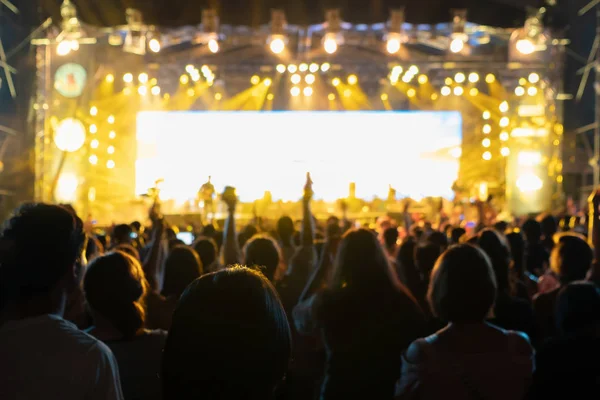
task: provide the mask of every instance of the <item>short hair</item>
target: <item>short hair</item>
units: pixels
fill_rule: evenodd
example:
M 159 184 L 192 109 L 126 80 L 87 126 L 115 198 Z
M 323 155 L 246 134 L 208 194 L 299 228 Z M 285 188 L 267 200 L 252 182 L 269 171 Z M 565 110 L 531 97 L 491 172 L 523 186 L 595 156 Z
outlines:
M 85 237 L 82 224 L 78 223 L 78 218 L 69 210 L 60 206 L 39 203 L 23 204 L 15 210 L 13 214 L 5 223 L 0 236 L 0 308 L 7 302 L 21 302 L 40 295 L 46 295 L 52 291 L 63 277 L 70 273 L 74 273 L 74 266 L 82 254 Z
M 497 285 L 490 260 L 484 252 L 474 246 L 466 244 L 461 244 L 451 247 L 445 251 L 438 260 L 432 272 L 428 293 L 428 300 L 433 314 L 444 321 L 468 323 L 484 321 L 495 301 Z
M 144 299 L 149 287 L 139 261 L 124 252 L 114 251 L 93 260 L 89 265 L 84 277 L 83 285 L 86 301 L 93 311 L 99 314 L 112 323 L 125 338 L 133 338 L 139 330 L 143 328 L 145 319 Z
M 448 246 L 448 240 L 447 236 L 443 233 L 438 231 L 434 231 L 429 234 L 426 238 L 426 242 L 433 244 L 437 246 L 441 249 L 441 251 L 445 250 Z
M 600 323 L 600 289 L 594 283 L 580 281 L 571 283 L 562 288 L 558 294 L 556 308 L 556 318 L 557 328 L 564 333 L 576 333 L 586 329 L 592 328 Z
M 434 267 L 437 260 L 442 252 L 441 248 L 437 244 L 429 243 L 421 243 L 416 246 L 415 250 L 414 261 L 417 268 L 425 278 L 429 282 L 429 277 Z
M 123 252 L 140 261 L 141 261 L 140 255 L 137 249 L 131 245 L 129 244 L 122 243 L 117 246 L 112 250 L 114 251 L 118 251 Z
M 466 230 L 464 228 L 460 227 L 456 227 L 451 230 L 450 236 L 452 244 L 459 244 L 462 237 L 466 234 Z
M 172 296 L 179 298 L 188 285 L 203 274 L 203 267 L 199 257 L 195 250 L 187 246 L 177 245 L 169 253 L 165 261 L 164 276 L 162 295 L 166 297 Z
M 205 275 L 193 282 L 183 294 L 175 311 L 163 354 L 162 369 L 163 392 L 165 399 L 189 398 L 194 397 L 215 399 L 268 398 L 286 373 L 291 353 L 291 331 L 282 305 L 272 284 L 258 272 L 244 267 L 235 267 Z
M 209 237 L 205 236 L 201 236 L 196 240 L 192 246 L 199 256 L 203 266 L 205 270 L 209 268 L 214 262 L 217 258 L 218 249 L 215 240 Z M 205 272 L 211 272 L 210 270 Z
M 383 233 L 383 237 L 385 245 L 388 249 L 391 248 L 395 247 L 397 244 L 398 239 L 399 235 L 398 230 L 396 227 L 391 227 L 386 229 L 385 229 Z
M 550 259 L 550 266 L 552 270 L 559 278 L 561 282 L 565 284 L 576 281 L 585 279 L 593 260 L 593 252 L 591 248 L 587 243 L 583 236 L 573 233 L 564 233 L 556 236 L 556 244 L 552 251 Z
M 294 223 L 292 219 L 288 216 L 281 216 L 277 222 L 277 233 L 280 239 L 287 244 L 290 242 L 295 230 Z
M 522 230 L 526 239 L 529 244 L 533 243 L 537 243 L 541 240 L 542 232 L 542 228 L 540 223 L 534 219 L 529 219 L 523 223 Z
M 244 247 L 244 264 L 250 267 L 259 267 L 263 273 L 270 281 L 274 280 L 276 272 L 282 258 L 280 253 L 280 249 L 276 242 L 270 237 L 266 235 L 254 235 L 246 244 Z
M 131 235 L 133 232 L 133 230 L 131 226 L 126 224 L 119 224 L 114 227 L 113 232 L 113 236 L 115 244 L 126 243 L 131 241 Z
M 477 236 L 478 238 L 477 245 L 483 250 L 490 260 L 495 274 L 498 291 L 505 292 L 509 290 L 510 283 L 509 274 L 511 259 L 510 247 L 506 238 L 503 234 L 493 229 L 486 228 Z

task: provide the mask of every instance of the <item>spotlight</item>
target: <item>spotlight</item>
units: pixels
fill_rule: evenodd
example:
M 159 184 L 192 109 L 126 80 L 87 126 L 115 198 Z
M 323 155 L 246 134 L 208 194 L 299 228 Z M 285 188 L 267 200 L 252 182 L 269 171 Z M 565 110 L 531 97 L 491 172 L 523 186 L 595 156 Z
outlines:
M 449 96 L 451 94 L 451 90 L 450 87 L 446 86 L 444 86 L 443 88 L 442 86 L 441 92 L 442 96 Z
M 407 90 L 407 95 L 410 99 L 411 98 L 416 96 L 416 90 L 413 88 L 411 88 Z
M 140 73 L 138 76 L 138 81 L 143 84 L 145 84 L 147 83 L 149 78 L 147 73 Z
M 419 84 L 426 84 L 428 81 L 428 77 L 425 75 L 423 74 L 419 76 L 418 79 Z
M 159 86 L 155 86 L 151 88 L 151 93 L 156 96 L 160 95 L 161 91 L 161 88 Z
M 338 47 L 338 45 L 336 39 L 332 37 L 327 37 L 324 39 L 323 46 L 325 51 L 329 54 L 333 54 L 337 51 Z
M 405 13 L 404 8 L 399 8 L 395 9 L 392 9 L 390 13 L 390 18 L 387 23 L 388 33 L 384 38 L 386 41 L 386 48 L 389 54 L 396 54 L 400 50 L 402 42 L 404 41 L 406 36 L 404 33 L 403 25 L 405 21 Z
M 218 41 L 214 39 L 210 39 L 208 42 L 208 49 L 213 53 L 217 53 L 219 50 L 219 45 Z
M 252 76 L 250 80 L 251 84 L 256 85 L 260 82 L 260 77 L 256 75 Z
M 540 76 L 536 73 L 531 73 L 528 78 L 529 82 L 533 84 L 535 84 L 539 82 L 540 78 Z
M 191 74 L 192 73 L 196 70 L 194 66 L 190 64 L 189 64 L 187 65 L 186 65 L 185 69 L 187 73 Z
M 301 72 L 305 72 L 307 71 L 309 67 L 308 68 L 308 64 L 304 63 L 301 63 L 299 66 L 299 71 Z
M 130 73 L 125 73 L 123 77 L 123 81 L 126 83 L 131 83 L 133 80 L 133 75 Z
M 357 76 L 353 74 L 349 76 L 348 77 L 348 84 L 353 85 L 357 84 L 358 80 Z
M 485 79 L 488 84 L 494 83 L 496 79 L 495 75 L 491 74 L 487 74 Z
M 300 88 L 299 88 L 295 86 L 290 90 L 290 94 L 294 97 L 295 97 L 299 96 L 300 92 Z
M 330 68 L 330 64 L 328 63 L 323 63 L 321 66 L 321 71 L 323 72 L 327 72 Z
M 273 93 L 269 93 L 267 96 L 267 100 L 270 101 L 272 101 L 274 99 L 274 95 Z
M 485 124 L 483 127 L 483 133 L 487 135 L 488 134 L 490 134 L 492 129 L 490 125 L 489 124 Z
M 489 110 L 488 112 L 487 110 L 483 112 L 482 117 L 485 120 L 489 120 L 491 118 L 491 114 Z
M 305 87 L 303 91 L 304 96 L 308 97 L 312 96 L 313 92 L 313 91 L 312 87 Z
M 57 55 L 61 56 L 65 56 L 69 54 L 70 53 L 72 49 L 71 42 L 70 40 L 62 40 L 62 41 L 58 43 L 56 50 Z
M 97 133 L 98 129 L 96 125 L 95 124 L 91 124 L 89 128 L 90 133 L 93 134 Z
M 297 66 L 293 64 L 289 64 L 291 65 L 288 65 L 287 69 L 289 73 L 295 73 L 297 70 Z
M 389 54 L 395 54 L 400 50 L 401 44 L 400 40 L 396 38 L 390 38 L 389 40 L 388 38 L 386 45 L 386 49 Z
M 185 85 L 189 83 L 189 79 L 188 75 L 184 75 L 186 74 L 180 76 L 180 83 L 184 85 Z
M 155 38 L 154 38 L 150 40 L 148 45 L 150 50 L 155 53 L 161 52 L 160 51 L 161 49 L 161 45 L 159 40 Z
M 332 85 L 335 87 L 337 87 L 341 82 L 339 78 L 334 78 L 332 81 Z
M 515 94 L 520 97 L 524 95 L 525 93 L 525 89 L 523 87 L 519 86 L 515 89 Z
M 307 74 L 305 78 L 305 82 L 310 85 L 311 83 L 312 85 L 315 81 L 315 76 L 312 74 Z
M 457 83 L 461 83 L 461 84 L 465 82 L 466 78 L 464 74 L 465 73 L 458 73 L 456 74 L 454 79 Z
M 504 131 L 500 133 L 499 137 L 501 141 L 507 141 L 509 140 L 509 136 L 508 132 Z
M 352 93 L 350 89 L 345 89 L 343 93 L 345 97 L 349 98 L 350 97 Z
M 438 97 L 437 93 L 432 93 L 431 97 L 430 97 L 432 101 L 434 101 L 438 99 Z
M 98 161 L 98 157 L 96 155 L 92 154 L 91 156 L 90 154 L 89 161 L 92 165 L 96 165 Z
M 491 152 L 487 151 L 485 151 L 482 156 L 483 159 L 487 161 L 491 160 L 492 156 Z
M 463 95 L 464 91 L 464 89 L 460 86 L 458 86 L 454 88 L 454 93 L 456 96 L 460 96 Z
M 299 84 L 301 80 L 301 76 L 298 74 L 293 74 L 291 78 L 291 82 L 294 84 Z
M 195 90 L 191 88 L 189 88 L 186 93 L 188 93 L 186 94 L 190 97 L 193 97 L 195 94 Z
M 491 140 L 488 138 L 484 138 L 482 141 L 482 146 L 486 148 L 489 148 L 491 144 Z
M 216 93 L 214 97 L 216 101 L 220 101 L 222 98 L 222 94 L 220 93 Z
M 328 96 L 328 100 L 330 101 L 334 101 L 335 99 L 335 94 L 331 93 Z
M 507 101 L 504 101 L 500 104 L 499 109 L 503 114 L 509 110 L 509 105 Z
M 59 122 L 56 128 L 54 138 L 54 142 L 58 149 L 64 152 L 74 152 L 80 149 L 85 142 L 85 127 L 78 119 L 68 118 Z
M 112 115 L 111 115 L 107 118 L 107 122 L 112 125 L 113 124 L 115 123 L 115 117 Z
M 499 126 L 503 128 L 507 128 L 510 123 L 510 119 L 507 117 L 502 117 L 499 123 Z
M 453 81 L 453 79 L 449 77 L 448 77 L 446 78 L 445 79 L 445 85 L 452 85 Z
M 105 78 L 106 82 L 111 83 L 115 82 L 114 81 L 114 75 L 112 74 L 107 74 Z
M 521 39 L 516 42 L 516 47 L 519 52 L 524 55 L 530 55 L 535 52 L 536 48 L 535 45 L 531 39 Z
M 92 106 L 90 109 L 90 115 L 92 116 L 96 116 L 98 113 L 98 108 L 96 106 Z
M 99 141 L 97 139 L 93 139 L 90 143 L 90 147 L 93 149 L 97 149 L 99 146 Z
M 529 87 L 527 91 L 527 92 L 529 96 L 533 96 L 537 95 L 538 91 L 539 90 L 535 87 Z
M 413 75 L 417 75 L 415 74 L 419 73 L 419 68 L 415 65 L 411 65 L 408 70 L 408 74 L 409 73 Z
M 273 35 L 269 45 L 271 52 L 275 54 L 281 54 L 285 49 L 285 43 L 283 38 L 282 37 Z
M 474 96 L 473 97 L 478 95 L 479 93 L 479 92 L 477 88 L 471 88 L 469 92 L 470 96 Z
M 109 134 L 109 139 L 115 139 L 116 137 L 116 132 L 114 131 L 110 131 Z
M 319 69 L 319 65 L 315 63 L 311 63 L 309 67 L 309 71 L 312 73 L 314 73 L 318 71 Z
M 384 94 L 381 94 L 381 100 L 383 101 L 387 101 L 388 99 L 388 95 L 386 93 L 382 93 Z
M 108 154 L 114 154 L 115 150 L 114 146 L 110 145 L 112 146 L 108 146 L 107 151 Z
M 465 46 L 465 42 L 461 39 L 460 38 L 456 38 L 452 40 L 450 46 L 450 51 L 453 53 L 459 53 L 463 50 Z
M 469 38 L 465 31 L 467 19 L 467 9 L 452 9 L 453 16 L 452 21 L 452 31 L 451 36 L 450 51 L 453 53 L 458 53 L 462 52 L 465 46 L 466 42 L 468 42 Z
M 504 157 L 508 157 L 510 155 L 510 151 L 508 147 L 502 147 L 501 150 L 501 155 Z
M 109 169 L 113 169 L 115 166 L 115 162 L 112 160 L 108 160 L 106 166 Z
M 478 82 L 480 78 L 478 74 L 474 72 L 473 72 L 469 74 L 469 82 L 473 83 L 477 83 Z
M 269 78 L 265 78 L 265 81 L 264 79 L 263 83 L 266 87 L 270 87 L 272 83 L 272 80 Z
M 278 64 L 276 68 L 277 72 L 279 72 L 281 74 L 285 73 L 286 69 L 285 65 L 281 64 Z

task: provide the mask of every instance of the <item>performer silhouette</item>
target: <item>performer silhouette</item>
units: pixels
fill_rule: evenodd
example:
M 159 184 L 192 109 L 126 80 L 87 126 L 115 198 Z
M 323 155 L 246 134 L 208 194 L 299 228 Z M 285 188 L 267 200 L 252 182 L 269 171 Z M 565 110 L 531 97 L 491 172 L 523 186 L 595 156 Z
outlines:
M 214 186 L 211 182 L 211 176 L 209 176 L 207 182 L 202 185 L 198 193 L 198 202 L 203 204 L 202 209 L 202 214 L 203 220 L 208 221 L 209 213 L 212 219 L 214 216 L 214 198 L 216 193 Z

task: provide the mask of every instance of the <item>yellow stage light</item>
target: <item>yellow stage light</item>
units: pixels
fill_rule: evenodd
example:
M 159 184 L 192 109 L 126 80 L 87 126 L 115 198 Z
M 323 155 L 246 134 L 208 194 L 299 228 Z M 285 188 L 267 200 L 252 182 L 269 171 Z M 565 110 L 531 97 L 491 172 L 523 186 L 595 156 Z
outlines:
M 123 81 L 126 83 L 131 83 L 133 80 L 133 75 L 130 73 L 125 73 L 123 77 Z
M 463 95 L 464 91 L 464 89 L 460 86 L 458 86 L 454 88 L 454 93 L 456 96 L 460 96 Z
M 407 90 L 407 93 L 408 97 L 412 98 L 413 97 L 416 95 L 416 90 L 413 88 L 411 88 Z
M 95 124 L 91 124 L 89 128 L 90 133 L 93 134 L 97 133 L 98 129 L 96 125 Z
M 468 78 L 469 82 L 473 83 L 477 83 L 478 82 L 480 78 L 478 73 L 473 72 L 471 73 L 470 73 Z
M 195 67 L 191 64 L 187 64 L 185 68 L 186 72 L 191 74 L 192 73 L 195 71 Z
M 411 65 L 409 68 L 408 72 L 412 74 L 413 75 L 417 75 L 415 74 L 419 73 L 419 68 L 415 65 Z
M 210 39 L 208 43 L 208 49 L 213 53 L 217 53 L 219 50 L 219 44 L 217 40 L 213 39 Z
M 70 40 L 62 40 L 57 46 L 56 51 L 57 55 L 62 56 L 64 56 L 70 53 L 72 49 L 71 42 Z
M 138 76 L 138 81 L 143 84 L 147 83 L 149 78 L 147 73 L 140 73 Z
M 295 97 L 299 96 L 300 92 L 300 88 L 295 86 L 291 88 L 290 93 L 293 97 Z
M 491 160 L 492 156 L 491 152 L 487 151 L 485 151 L 482 156 L 483 159 L 487 161 Z
M 483 127 L 483 133 L 485 134 L 487 134 L 491 133 L 492 129 L 490 125 L 489 124 L 485 124 Z
M 529 39 L 520 39 L 522 40 L 518 40 L 516 44 L 516 48 L 521 54 L 525 55 L 529 55 L 535 52 L 535 44 Z
M 308 69 L 308 64 L 304 63 L 301 63 L 299 66 L 299 71 L 302 72 L 306 72 Z
M 486 148 L 489 148 L 491 144 L 491 140 L 488 138 L 484 138 L 482 141 L 482 146 Z
M 110 124 L 114 124 L 115 122 L 115 117 L 113 115 L 109 115 L 108 119 L 107 117 L 107 122 Z
M 437 93 L 433 93 L 431 96 L 431 100 L 434 101 L 438 99 L 438 97 Z
M 265 78 L 263 82 L 263 84 L 267 87 L 271 86 L 272 82 L 273 81 L 269 78 Z
M 386 93 L 382 93 L 384 94 L 381 94 L 381 100 L 383 101 L 387 101 L 388 99 L 388 95 Z
M 523 86 L 527 85 L 527 79 L 526 79 L 522 77 L 522 78 L 519 79 L 519 85 Z
M 523 87 L 519 86 L 515 89 L 515 94 L 520 97 L 524 95 L 525 93 L 525 89 Z
M 200 76 L 199 73 L 198 73 L 194 71 L 191 75 L 192 80 L 193 82 L 197 82 L 200 80 Z M 210 78 L 210 75 L 209 76 Z
M 187 91 L 187 95 L 190 97 L 193 97 L 195 94 L 195 90 L 191 88 L 190 87 Z
M 290 77 L 292 84 L 299 84 L 301 80 L 301 76 L 299 74 L 295 74 Z
M 509 136 L 508 132 L 504 131 L 500 133 L 499 137 L 501 141 L 507 141 L 509 140 Z
M 112 160 L 108 160 L 106 166 L 109 169 L 113 169 L 115 166 L 115 162 Z
M 500 119 L 499 126 L 503 128 L 508 127 L 508 126 L 510 123 L 510 121 L 508 117 L 504 117 Z
M 457 53 L 461 52 L 464 48 L 465 44 L 463 40 L 458 38 L 456 38 L 452 40 L 450 44 L 450 51 L 453 53 Z
M 319 65 L 315 63 L 311 63 L 309 67 L 309 71 L 312 73 L 314 73 L 318 71 L 319 69 Z
M 403 70 L 402 66 L 397 65 L 392 68 L 391 73 L 392 75 L 399 76 L 403 71 Z
M 509 105 L 507 101 L 504 101 L 500 104 L 499 109 L 503 114 L 509 110 Z
M 347 98 L 351 96 L 352 93 L 350 89 L 348 89 L 344 90 L 344 93 L 343 93 L 346 98 L 347 96 Z
M 68 118 L 59 122 L 56 128 L 54 138 L 54 142 L 58 149 L 64 152 L 74 152 L 80 149 L 85 142 L 86 130 L 83 124 L 78 119 Z
M 222 98 L 222 94 L 220 93 L 216 93 L 214 97 L 216 101 L 220 101 Z
M 115 150 L 114 146 L 110 145 L 109 147 L 108 145 L 107 152 L 109 154 L 114 154 Z
M 288 65 L 287 69 L 289 73 L 295 73 L 297 70 L 297 66 L 293 64 L 289 64 L 291 65 Z
M 156 53 L 160 52 L 161 48 L 161 45 L 158 39 L 154 38 L 149 41 L 149 48 L 152 52 Z
M 461 84 L 465 82 L 466 78 L 464 73 L 460 72 L 455 75 L 454 79 L 457 83 L 461 83 Z
M 386 49 L 389 54 L 394 54 L 398 52 L 400 50 L 401 44 L 399 40 L 395 38 L 390 38 L 392 39 L 388 39 L 386 45 Z
M 278 64 L 276 68 L 277 72 L 280 72 L 278 73 L 283 74 L 286 70 L 286 69 L 285 65 L 281 64 Z
M 114 75 L 112 74 L 107 74 L 105 78 L 106 82 L 111 83 L 115 82 L 114 81 Z
M 114 131 L 110 131 L 109 134 L 109 139 L 115 139 L 116 137 L 116 132 Z
M 96 155 L 92 154 L 91 156 L 90 154 L 89 161 L 92 165 L 96 165 L 98 161 L 98 157 Z
M 540 78 L 540 76 L 536 73 L 531 73 L 528 78 L 529 82 L 533 84 L 535 84 L 539 82 Z
M 69 173 L 62 173 L 57 181 L 55 196 L 58 201 L 70 203 L 77 200 L 77 190 L 79 186 L 79 180 L 75 174 Z
M 462 156 L 462 148 L 460 147 L 455 147 L 450 150 L 450 155 L 453 157 L 458 159 L 459 158 Z
M 323 72 L 327 72 L 330 68 L 331 67 L 329 63 L 323 63 L 321 66 L 321 71 Z
M 495 75 L 491 74 L 492 73 L 486 75 L 486 79 L 485 79 L 488 84 L 494 83 L 496 80 L 496 79 Z
M 315 81 L 315 76 L 312 74 L 307 74 L 305 78 L 305 82 L 310 85 L 311 83 L 312 85 Z
M 186 74 L 180 76 L 180 83 L 184 85 L 185 85 L 189 83 L 189 79 L 188 75 L 184 75 Z
M 504 157 L 506 157 L 510 155 L 510 151 L 508 147 L 502 147 L 501 150 L 501 155 Z
M 332 81 L 332 85 L 335 87 L 337 87 L 341 82 L 339 78 L 334 78 Z
M 529 96 L 533 96 L 537 95 L 538 91 L 539 90 L 535 87 L 529 87 L 527 91 L 527 92 Z
M 413 75 L 412 75 L 407 72 L 402 78 L 402 80 L 404 83 L 408 83 L 411 82 L 411 81 L 413 77 Z
M 428 81 L 428 77 L 425 75 L 423 74 L 419 76 L 418 79 L 419 84 L 426 84 Z
M 285 47 L 285 43 L 283 39 L 279 37 L 277 37 L 272 39 L 269 46 L 270 46 L 270 50 L 275 54 L 280 54 L 284 51 Z
M 477 96 L 479 93 L 478 89 L 476 88 L 471 88 L 469 92 L 470 96 Z
M 161 88 L 159 86 L 155 86 L 151 88 L 151 93 L 156 96 L 160 95 L 161 91 Z
M 448 78 L 445 78 L 445 85 L 449 86 L 452 85 L 453 81 L 454 80 L 450 77 L 446 77 Z
M 142 96 L 145 96 L 147 93 L 147 87 L 145 86 L 139 86 L 138 89 L 138 94 Z
M 99 141 L 97 139 L 93 139 L 90 143 L 90 147 L 93 149 L 97 149 L 99 146 Z
M 491 118 L 491 114 L 489 110 L 488 112 L 487 110 L 483 112 L 482 117 L 485 120 L 489 120 Z
M 338 48 L 338 46 L 337 41 L 333 38 L 326 38 L 323 43 L 324 49 L 328 54 L 332 54 L 336 52 Z
M 267 100 L 270 101 L 272 101 L 274 99 L 274 95 L 273 93 L 269 93 L 267 96 Z
M 449 96 L 451 94 L 451 90 L 450 87 L 446 86 L 445 86 L 441 88 L 441 92 L 442 96 Z
M 308 97 L 312 96 L 313 92 L 313 91 L 312 87 L 305 87 L 303 91 L 304 96 Z
M 96 116 L 98 113 L 98 108 L 96 106 L 92 106 L 90 109 L 90 115 L 92 116 Z
M 358 81 L 358 79 L 356 75 L 353 74 L 348 76 L 348 84 L 353 85 L 355 85 Z
M 260 77 L 256 75 L 252 76 L 250 80 L 251 84 L 256 85 L 260 82 Z
M 330 101 L 334 101 L 335 99 L 335 94 L 331 93 L 328 96 L 328 100 Z

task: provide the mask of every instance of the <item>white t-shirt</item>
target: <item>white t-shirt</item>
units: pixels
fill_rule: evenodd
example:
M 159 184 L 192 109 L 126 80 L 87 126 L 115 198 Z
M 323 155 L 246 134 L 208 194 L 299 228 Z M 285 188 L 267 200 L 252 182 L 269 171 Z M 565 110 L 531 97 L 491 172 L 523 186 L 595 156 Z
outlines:
M 93 337 L 81 331 L 74 325 L 55 315 L 44 315 L 38 317 L 15 321 L 11 321 L 0 327 L 0 399 L 24 400 L 35 399 L 51 400 L 55 399 L 66 400 L 123 400 L 117 363 L 112 353 L 108 347 Z

